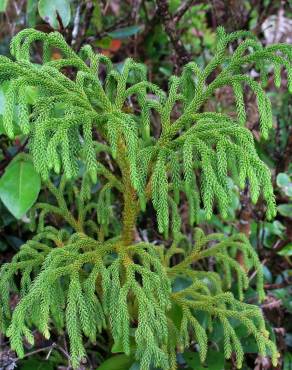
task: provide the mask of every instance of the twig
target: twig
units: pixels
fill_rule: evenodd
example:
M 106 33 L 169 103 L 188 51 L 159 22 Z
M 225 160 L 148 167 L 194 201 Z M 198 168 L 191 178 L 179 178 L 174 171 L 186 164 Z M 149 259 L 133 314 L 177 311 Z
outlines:
M 137 19 L 139 11 L 141 4 L 141 0 L 133 0 L 132 4 L 131 17 L 135 24 L 137 21 Z
M 257 274 L 257 271 L 254 271 L 249 278 L 249 282 L 251 282 Z M 267 260 L 268 259 L 264 259 L 262 262 L 262 266 L 264 266 L 266 264 Z
M 178 8 L 174 14 L 173 18 L 175 23 L 179 22 L 180 20 L 188 10 L 191 6 L 195 4 L 196 0 L 188 0 L 184 2 L 178 7 Z
M 40 348 L 33 351 L 31 351 L 25 354 L 24 355 L 21 359 L 19 358 L 14 359 L 14 362 L 16 362 L 23 359 L 24 358 L 29 357 L 44 351 L 48 351 L 48 353 L 46 357 L 46 360 L 48 360 L 53 350 L 56 349 L 62 353 L 70 363 L 70 357 L 69 353 L 56 343 L 54 342 L 49 346 Z
M 50 350 L 49 350 L 47 355 L 45 359 L 46 360 L 48 360 L 51 355 L 52 352 L 54 348 L 53 345 L 52 345 Z
M 282 305 L 282 300 L 280 299 L 278 300 L 277 300 L 264 304 L 261 305 L 261 308 L 264 309 L 270 309 L 277 308 Z
M 269 16 L 269 15 L 274 14 L 277 10 L 277 5 L 279 5 L 279 3 L 271 1 L 265 7 L 262 2 L 258 2 L 258 9 L 257 9 L 259 16 L 256 26 L 253 31 L 256 35 L 260 33 L 262 24 Z M 250 19 L 251 13 L 254 9 L 252 6 L 248 14 L 248 19 Z
M 77 36 L 78 36 L 80 20 L 80 3 L 77 7 L 75 16 L 74 20 L 74 24 L 72 32 L 72 38 L 71 45 L 74 45 L 76 42 Z
M 93 42 L 97 40 L 99 40 L 108 35 L 108 33 L 117 29 L 120 28 L 128 26 L 131 24 L 131 18 L 129 14 L 127 16 L 119 20 L 112 25 L 109 26 L 105 28 L 101 31 L 97 33 L 93 36 L 83 37 L 80 43 L 79 47 L 85 44 Z
M 81 15 L 80 14 L 84 14 L 83 20 L 81 23 L 82 28 L 81 26 L 80 28 L 80 23 L 79 21 L 78 32 L 78 38 L 76 34 L 76 38 L 74 42 L 74 49 L 78 51 L 85 42 L 85 36 L 88 29 L 90 25 L 91 20 L 94 9 L 94 5 L 93 2 L 89 1 L 85 3 L 87 4 L 82 4 L 82 8 L 80 7 L 79 16 Z M 75 28 L 75 23 L 76 17 L 75 15 L 74 26 Z M 73 31 L 72 33 L 72 38 L 73 36 Z
M 63 348 L 59 346 L 60 351 L 65 355 L 68 361 L 68 368 L 69 368 L 71 364 L 71 360 L 68 350 L 68 346 L 67 344 L 66 337 L 64 334 L 64 350 Z
M 66 358 L 68 361 L 69 362 L 70 362 L 70 358 L 71 360 L 69 353 L 65 349 L 58 345 L 55 345 L 55 348 L 59 350 Z
M 173 18 L 169 11 L 169 5 L 167 0 L 156 0 L 157 6 L 157 13 L 172 44 L 174 48 L 176 58 L 175 63 L 175 71 L 176 73 L 180 72 L 181 68 L 187 63 L 191 60 L 191 56 L 184 46 L 181 40 L 177 31 L 177 27 Z
M 224 28 L 229 32 L 231 32 L 240 29 L 244 29 L 248 20 L 247 17 L 247 10 L 243 1 L 241 0 L 225 0 L 223 1 L 209 0 L 212 10 L 212 16 L 215 18 L 212 21 L 213 25 L 224 25 Z
M 270 284 L 266 284 L 265 283 L 264 288 L 268 290 L 280 289 L 288 287 L 292 285 L 292 281 L 285 280 L 285 281 L 281 283 Z
M 106 15 L 106 13 L 108 9 L 110 4 L 110 0 L 107 0 L 106 4 L 103 10 L 102 9 L 102 14 L 105 15 Z
M 47 351 L 47 350 L 50 351 L 55 347 L 53 342 L 53 344 L 47 347 L 40 348 L 33 351 L 29 352 L 23 355 L 22 359 L 28 357 L 36 354 L 40 352 Z M 15 362 L 20 361 L 18 360 L 22 360 L 19 358 L 14 359 Z

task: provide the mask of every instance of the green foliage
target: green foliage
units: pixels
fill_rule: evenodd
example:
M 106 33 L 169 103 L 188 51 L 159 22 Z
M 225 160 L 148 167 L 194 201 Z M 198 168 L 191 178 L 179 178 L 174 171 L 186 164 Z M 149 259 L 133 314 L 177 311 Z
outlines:
M 253 138 L 247 129 L 242 126 L 245 120 L 245 110 L 242 93 L 245 85 L 249 86 L 257 97 L 262 135 L 266 137 L 272 124 L 270 103 L 261 86 L 250 77 L 240 73 L 240 67 L 255 62 L 263 69 L 264 61 L 280 64 L 287 68 L 289 89 L 291 89 L 291 49 L 287 45 L 269 46 L 264 49 L 255 40 L 247 39 L 237 49 L 232 56 L 226 57 L 225 50 L 229 43 L 239 37 L 244 37 L 247 33 L 236 33 L 227 35 L 219 27 L 217 49 L 214 58 L 202 72 L 193 62 L 186 66 L 182 76 L 171 78 L 168 98 L 157 86 L 146 81 L 144 66 L 127 59 L 121 74 L 114 70 L 110 61 L 102 55 L 95 55 L 88 45 L 83 48 L 79 57 L 70 49 L 58 33 L 44 34 L 34 30 L 21 31 L 12 41 L 11 50 L 18 62 L 13 62 L 1 57 L 1 80 L 12 79 L 9 89 L 3 123 L 5 130 L 10 137 L 14 136 L 13 116 L 14 104 L 19 103 L 21 128 L 26 135 L 30 131 L 31 139 L 30 146 L 36 168 L 46 180 L 52 167 L 58 174 L 62 165 L 68 179 L 75 176 L 78 169 L 76 161 L 82 155 L 92 179 L 104 171 L 95 160 L 94 147 L 91 131 L 93 126 L 98 128 L 110 145 L 107 149 L 118 162 L 118 140 L 123 136 L 126 142 L 132 184 L 143 204 L 145 196 L 145 183 L 154 167 L 153 181 L 154 189 L 157 176 L 164 178 L 160 188 L 160 194 L 153 192 L 153 204 L 157 211 L 160 231 L 167 232 L 169 205 L 165 195 L 172 191 L 167 176 L 170 154 L 176 153 L 178 157 L 176 180 L 176 192 L 185 192 L 190 202 L 190 207 L 196 211 L 201 196 L 208 217 L 212 216 L 212 204 L 216 203 L 222 216 L 226 215 L 230 193 L 226 181 L 226 176 L 230 175 L 244 188 L 247 178 L 250 182 L 252 199 L 256 202 L 261 192 L 267 203 L 267 214 L 269 219 L 276 213 L 269 171 L 259 159 L 254 148 Z M 239 124 L 228 116 L 217 113 L 199 113 L 200 109 L 216 89 L 231 83 L 235 92 Z M 37 40 L 44 40 L 44 62 L 41 67 L 30 62 L 30 44 Z M 22 86 L 37 86 L 40 92 L 29 116 L 29 107 L 20 94 Z M 150 115 L 151 110 L 156 110 L 161 117 L 161 133 L 159 138 L 151 138 Z M 128 98 L 136 95 L 141 111 L 140 116 L 122 112 Z M 75 81 L 68 79 L 59 69 L 72 66 L 78 69 Z M 183 111 L 177 121 L 171 122 L 171 112 L 178 102 L 183 102 Z M 61 60 L 48 61 L 51 46 L 59 48 L 64 56 Z M 206 81 L 211 72 L 227 63 L 216 78 L 207 86 Z M 98 73 L 100 62 L 105 64 L 107 72 L 103 87 Z M 61 103 L 63 111 L 57 116 L 55 110 Z M 190 221 L 195 222 L 196 212 L 190 212 Z M 149 169 L 144 157 L 147 152 L 147 161 L 153 162 Z M 157 96 L 149 97 L 148 91 Z M 202 180 L 198 183 L 198 171 Z M 250 48 L 255 51 L 246 54 Z M 131 80 L 135 83 L 128 87 Z M 154 201 L 157 195 L 160 201 Z M 90 62 L 89 67 L 84 60 Z
M 208 330 L 212 330 L 213 320 L 218 319 L 223 326 L 225 338 L 224 347 L 225 358 L 230 358 L 232 352 L 236 352 L 238 368 L 243 361 L 243 349 L 229 320 L 234 319 L 246 327 L 250 334 L 255 337 L 261 354 L 271 353 L 275 362 L 277 355 L 275 346 L 269 339 L 259 307 L 237 301 L 232 294 L 222 289 L 230 287 L 232 270 L 237 274 L 239 295 L 242 299 L 243 289 L 248 286 L 248 278 L 244 269 L 231 257 L 237 249 L 243 253 L 246 265 L 249 269 L 253 267 L 258 271 L 258 291 L 261 299 L 264 294 L 262 287 L 262 271 L 256 255 L 246 238 L 239 234 L 226 239 L 222 234 L 204 235 L 200 229 L 195 230 L 194 245 L 187 243 L 184 238 L 175 242 L 162 255 L 163 247 L 141 242 L 120 249 L 121 245 L 118 240 L 111 239 L 106 242 L 100 243 L 82 233 L 69 234 L 64 230 L 59 231 L 49 226 L 24 245 L 10 263 L 3 266 L 1 272 L 1 291 L 6 293 L 1 295 L 2 318 L 2 329 L 11 339 L 11 345 L 20 356 L 24 355 L 22 341 L 23 336 L 32 344 L 34 340 L 29 327 L 35 327 L 48 339 L 51 323 L 60 333 L 65 327 L 70 339 L 72 363 L 75 367 L 86 354 L 82 341 L 82 334 L 94 342 L 98 333 L 109 325 L 116 343 L 120 342 L 123 352 L 131 354 L 130 337 L 133 329 L 136 349 L 135 355 L 140 361 L 141 369 L 148 369 L 150 363 L 163 368 L 176 368 L 176 345 L 182 350 L 189 345 L 191 332 L 199 344 L 201 361 L 205 360 L 208 348 L 206 330 L 195 317 L 199 312 L 204 311 L 208 318 Z M 191 264 L 209 257 L 213 256 L 217 261 L 218 272 L 208 272 L 191 269 Z M 191 285 L 177 292 L 170 292 L 170 283 L 180 276 L 188 276 L 191 280 Z M 22 298 L 13 313 L 10 325 L 9 292 L 12 288 L 19 290 Z M 182 316 L 180 322 L 174 321 L 167 311 L 175 305 L 181 308 Z M 186 258 L 180 263 L 168 268 L 171 257 L 177 253 L 182 253 Z M 22 276 L 19 287 L 15 286 L 13 275 L 18 273 Z
M 232 322 L 242 326 L 255 339 L 261 356 L 270 355 L 275 366 L 278 354 L 274 343 L 270 340 L 259 307 L 243 302 L 245 289 L 249 286 L 248 271 L 255 270 L 257 274 L 257 290 L 260 301 L 264 298 L 262 269 L 255 252 L 244 235 L 238 234 L 228 237 L 221 234 L 206 235 L 196 227 L 192 236 L 181 235 L 180 198 L 187 197 L 190 225 L 195 225 L 202 205 L 209 219 L 216 211 L 226 218 L 231 199 L 230 177 L 242 189 L 249 181 L 252 201 L 256 203 L 260 196 L 265 200 L 267 218 L 273 218 L 276 210 L 269 170 L 257 155 L 252 134 L 245 128 L 246 114 L 244 95 L 246 87 L 252 90 L 257 100 L 262 137 L 266 138 L 272 125 L 271 104 L 263 89 L 263 85 L 245 73 L 248 65 L 258 69 L 264 82 L 266 78 L 266 65 L 273 65 L 276 71 L 275 84 L 279 85 L 281 67 L 286 70 L 289 90 L 292 91 L 291 46 L 282 44 L 264 47 L 247 32 L 242 31 L 228 34 L 219 26 L 214 57 L 203 70 L 194 62 L 186 65 L 181 76 L 171 76 L 168 94 L 147 80 L 145 66 L 127 58 L 120 73 L 106 56 L 94 53 L 90 46 L 84 46 L 78 56 L 57 32 L 46 34 L 30 29 L 22 31 L 11 42 L 11 52 L 16 61 L 0 56 L 0 83 L 9 81 L 3 116 L 3 128 L 10 138 L 14 137 L 17 128 L 29 137 L 29 146 L 34 164 L 55 199 L 51 204 L 38 202 L 31 211 L 31 227 L 38 220 L 35 236 L 22 246 L 11 262 L 2 267 L 0 275 L 1 323 L 2 331 L 10 337 L 11 346 L 22 358 L 24 354 L 23 337 L 30 343 L 35 342 L 31 330 L 34 326 L 48 339 L 52 330 L 66 331 L 69 337 L 72 364 L 75 369 L 86 355 L 84 343 L 87 337 L 93 344 L 101 330 L 110 330 L 115 343 L 127 355 L 133 355 L 140 363 L 141 370 L 148 370 L 151 366 L 176 370 L 176 352 L 186 349 L 194 339 L 198 345 L 201 363 L 205 361 L 208 350 L 208 333 L 218 321 L 224 331 L 224 355 L 228 360 L 235 352 L 237 367 L 242 366 L 244 350 Z M 138 216 L 151 201 L 157 215 L 158 230 L 173 241 L 171 246 L 138 241 L 134 236 Z M 204 112 L 204 106 L 217 89 L 228 85 L 234 89 L 236 118 L 216 112 Z M 42 41 L 43 59 L 40 65 L 31 61 L 30 50 L 35 41 Z M 9 303 L 11 291 L 18 291 L 21 298 L 12 315 Z M 25 99 L 24 87 L 33 87 L 38 91 L 32 104 Z M 49 227 L 49 218 L 52 214 L 63 220 L 63 228 Z M 190 284 L 178 290 L 173 289 L 177 278 L 189 278 Z M 210 256 L 216 262 L 214 271 L 207 271 L 202 267 Z M 232 55 L 227 55 L 228 45 L 239 39 L 243 40 Z M 230 292 L 233 275 L 237 280 L 238 300 Z M 62 59 L 51 60 L 52 49 L 61 51 Z M 64 173 L 59 184 L 51 182 L 54 173 Z M 15 106 L 19 107 L 19 127 L 13 122 Z M 153 111 L 159 119 L 160 129 L 153 128 Z M 91 191 L 98 178 L 101 184 L 96 194 Z M 243 255 L 244 266 L 235 259 L 237 252 Z M 199 318 L 203 312 L 208 324 L 203 326 Z M 173 318 L 172 310 L 180 311 L 180 319 Z M 119 219 L 119 233 L 111 231 Z M 84 166 L 80 182 L 80 160 Z M 131 111 L 133 99 L 138 107 Z M 113 162 L 119 171 L 112 171 Z M 22 276 L 18 284 L 15 275 Z

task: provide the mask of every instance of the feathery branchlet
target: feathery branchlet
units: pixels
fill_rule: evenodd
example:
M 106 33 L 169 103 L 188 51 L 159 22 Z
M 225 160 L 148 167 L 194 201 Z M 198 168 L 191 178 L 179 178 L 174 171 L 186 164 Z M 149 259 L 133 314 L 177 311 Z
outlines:
M 232 322 L 236 320 L 255 338 L 261 355 L 271 355 L 274 366 L 278 356 L 275 344 L 270 340 L 259 307 L 244 303 L 244 291 L 249 285 L 249 271 L 257 271 L 257 290 L 260 301 L 264 299 L 262 268 L 255 252 L 244 235 L 238 234 L 228 237 L 221 234 L 205 235 L 202 230 L 196 228 L 191 241 L 181 233 L 180 198 L 187 199 L 190 225 L 196 225 L 201 207 L 209 219 L 215 211 L 223 217 L 227 217 L 231 199 L 230 177 L 240 189 L 248 184 L 252 201 L 256 203 L 261 196 L 265 200 L 267 219 L 274 217 L 276 210 L 270 171 L 257 155 L 252 134 L 245 126 L 247 119 L 245 92 L 249 88 L 256 97 L 261 135 L 266 139 L 273 122 L 271 104 L 264 91 L 268 64 L 273 66 L 275 87 L 281 86 L 282 69 L 287 75 L 288 90 L 292 93 L 292 46 L 281 44 L 264 47 L 248 32 L 240 31 L 227 34 L 219 26 L 215 54 L 203 69 L 193 62 L 186 65 L 181 75 L 170 77 L 168 94 L 148 80 L 145 66 L 127 58 L 120 73 L 106 56 L 95 53 L 90 46 L 84 46 L 77 55 L 57 32 L 47 34 L 31 29 L 23 30 L 11 41 L 11 53 L 15 60 L 0 56 L 0 82 L 8 83 L 3 123 L 6 134 L 11 138 L 20 131 L 29 137 L 29 149 L 34 165 L 55 200 L 50 204 L 37 202 L 30 212 L 31 226 L 36 235 L 24 244 L 9 264 L 3 264 L 0 272 L 1 330 L 10 337 L 11 346 L 22 358 L 24 354 L 23 337 L 31 344 L 35 341 L 31 329 L 36 328 L 48 339 L 52 330 L 68 332 L 72 365 L 75 369 L 86 355 L 84 341 L 87 337 L 93 344 L 101 330 L 109 330 L 114 340 L 126 354 L 133 354 L 140 363 L 141 370 L 147 370 L 152 366 L 164 369 L 176 370 L 176 352 L 189 346 L 193 339 L 197 342 L 201 361 L 205 361 L 208 349 L 208 333 L 216 320 L 223 326 L 225 358 L 229 358 L 235 352 L 238 369 L 242 366 L 244 351 Z M 135 241 L 135 227 L 139 213 L 144 211 L 150 201 L 156 211 L 158 230 L 173 241 L 170 247 Z M 204 107 L 216 90 L 228 85 L 233 89 L 235 118 L 223 113 L 204 112 Z M 36 64 L 31 60 L 30 49 L 35 41 L 43 43 L 42 64 Z M 211 257 L 216 261 L 216 271 L 201 271 L 197 262 Z M 180 291 L 173 289 L 175 278 L 186 276 L 192 283 Z M 13 313 L 9 305 L 11 292 L 18 292 L 20 300 Z M 63 226 L 58 229 L 47 224 L 52 213 Z M 207 328 L 200 323 L 196 312 L 206 313 L 208 323 Z M 234 277 L 238 283 L 237 299 L 229 291 Z M 258 70 L 260 78 L 254 79 L 246 71 L 249 66 Z M 181 313 L 181 321 L 173 320 L 171 312 L 177 306 Z M 52 49 L 59 49 L 62 59 L 51 60 Z M 35 92 L 33 103 L 27 97 L 26 88 L 32 88 Z M 238 251 L 243 255 L 244 267 L 234 257 Z M 239 45 L 231 55 L 226 51 L 239 40 Z M 161 127 L 153 126 L 153 112 Z M 58 184 L 53 173 L 63 174 Z M 182 257 L 177 264 L 172 257 L 177 254 Z

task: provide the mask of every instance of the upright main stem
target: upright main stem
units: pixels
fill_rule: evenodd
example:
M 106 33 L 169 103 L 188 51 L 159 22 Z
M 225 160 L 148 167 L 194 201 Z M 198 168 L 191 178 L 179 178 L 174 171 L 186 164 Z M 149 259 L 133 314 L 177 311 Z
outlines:
M 135 229 L 137 217 L 138 209 L 137 204 L 136 193 L 132 186 L 126 189 L 124 195 L 123 221 L 122 240 L 122 241 L 124 245 L 128 245 L 132 243 L 134 241 L 135 237 Z
M 118 158 L 117 160 L 122 173 L 122 177 L 124 188 L 123 196 L 124 202 L 123 212 L 122 219 L 122 241 L 123 245 L 130 245 L 134 241 L 135 237 L 135 229 L 137 217 L 139 209 L 136 192 L 132 185 L 131 179 L 130 168 L 128 161 L 126 157 L 126 149 L 123 141 L 120 139 L 118 146 Z

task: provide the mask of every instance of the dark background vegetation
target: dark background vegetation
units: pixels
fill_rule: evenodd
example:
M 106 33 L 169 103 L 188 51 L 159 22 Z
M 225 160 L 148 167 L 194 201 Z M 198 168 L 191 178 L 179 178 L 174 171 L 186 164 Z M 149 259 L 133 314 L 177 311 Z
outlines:
M 292 1 L 268 0 L 211 0 L 207 1 L 171 0 L 105 0 L 101 1 L 39 0 L 0 0 L 0 54 L 9 55 L 9 41 L 18 31 L 30 26 L 47 33 L 55 29 L 62 33 L 76 51 L 88 42 L 95 50 L 111 57 L 119 69 L 127 56 L 147 64 L 150 80 L 166 88 L 169 76 L 180 71 L 185 63 L 192 60 L 203 66 L 210 58 L 214 49 L 216 27 L 222 24 L 228 32 L 248 28 L 265 44 L 276 42 L 292 42 Z M 201 226 L 207 231 L 218 231 L 229 233 L 238 230 L 248 235 L 263 264 L 267 297 L 262 306 L 271 334 L 276 338 L 281 355 L 279 369 L 292 370 L 292 309 L 291 286 L 292 264 L 292 123 L 292 100 L 284 87 L 275 92 L 272 81 L 268 81 L 268 93 L 273 105 L 274 130 L 267 141 L 260 141 L 258 131 L 258 117 L 255 99 L 250 92 L 246 99 L 248 110 L 248 125 L 254 135 L 259 154 L 272 170 L 274 186 L 278 207 L 278 214 L 274 221 L 268 222 L 264 218 L 263 204 L 251 205 L 248 187 L 242 192 L 234 190 L 233 206 L 228 219 L 224 221 L 215 215 L 207 225 L 204 221 L 203 211 Z M 37 346 L 29 349 L 26 358 L 20 362 L 9 349 L 7 338 L 0 337 L 0 369 L 12 369 L 16 366 L 21 369 L 69 369 L 66 335 L 46 340 L 36 332 Z M 21 220 L 16 220 L 0 201 L 0 263 L 8 261 L 30 235 L 27 225 L 29 220 L 26 216 Z M 11 141 L 1 134 L 1 115 L 3 111 L 3 86 L 0 86 L 0 178 L 16 153 L 27 151 L 27 141 L 21 137 Z M 100 338 L 98 346 L 88 348 L 88 362 L 82 369 L 96 369 L 111 353 L 111 347 L 107 342 L 107 338 Z M 255 344 L 247 341 L 245 345 L 246 355 L 245 369 L 273 369 L 268 358 L 259 358 Z M 228 111 L 233 99 L 231 90 L 225 88 L 218 91 L 207 110 Z M 150 212 L 141 222 L 139 232 L 153 232 L 152 223 L 155 216 Z M 202 369 L 196 359 L 189 357 L 188 369 Z M 221 370 L 220 359 L 208 363 L 209 370 Z M 103 368 L 110 370 L 127 370 L 120 362 L 113 367 Z M 212 347 L 216 348 L 216 341 L 220 339 L 220 333 L 214 332 Z M 235 364 L 231 361 L 223 365 L 225 369 L 233 369 Z M 248 301 L 252 302 L 254 293 L 251 288 L 247 293 Z M 38 60 L 40 51 L 35 47 L 34 58 Z M 161 239 L 160 235 L 151 235 L 152 238 Z M 60 58 L 56 50 L 54 58 Z M 135 365 L 131 370 L 139 368 Z

